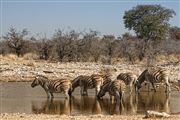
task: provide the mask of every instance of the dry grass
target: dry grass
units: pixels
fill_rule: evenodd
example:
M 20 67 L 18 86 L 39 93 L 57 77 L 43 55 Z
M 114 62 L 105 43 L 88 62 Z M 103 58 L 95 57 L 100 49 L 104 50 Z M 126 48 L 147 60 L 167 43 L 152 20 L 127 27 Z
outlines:
M 26 53 L 28 54 L 24 54 L 23 56 L 18 57 L 17 55 L 13 54 L 8 54 L 4 56 L 2 55 L 0 55 L 0 59 L 2 60 L 13 61 L 17 61 L 30 60 L 38 60 L 39 58 L 37 54 L 33 53 Z
M 159 55 L 156 59 L 157 63 L 164 63 L 169 62 L 180 61 L 180 54 L 171 54 L 166 56 L 164 55 Z
M 29 60 L 42 61 L 38 58 L 40 57 L 35 53 L 27 53 L 22 56 L 20 57 L 16 56 L 18 55 L 12 54 L 8 54 L 4 56 L 2 55 L 0 55 L 0 60 L 13 61 L 18 61 Z M 156 58 L 156 63 L 159 64 L 163 64 L 169 62 L 175 62 L 180 61 L 180 54 L 172 54 L 168 55 L 158 55 Z M 129 61 L 125 58 L 117 58 L 119 59 L 112 58 L 112 62 L 113 64 L 120 63 L 126 63 L 133 64 L 131 63 L 136 64 L 143 64 L 147 63 L 147 60 L 145 59 L 141 61 L 137 60 L 136 60 L 132 62 Z
M 37 54 L 35 53 L 27 53 L 23 55 L 23 59 L 26 60 L 38 60 L 39 58 Z
M 18 56 L 14 54 L 8 54 L 4 56 L 0 55 L 0 59 L 3 60 L 9 60 L 7 61 L 12 60 L 12 61 L 16 60 L 16 61 L 20 59 L 19 57 L 18 59 Z

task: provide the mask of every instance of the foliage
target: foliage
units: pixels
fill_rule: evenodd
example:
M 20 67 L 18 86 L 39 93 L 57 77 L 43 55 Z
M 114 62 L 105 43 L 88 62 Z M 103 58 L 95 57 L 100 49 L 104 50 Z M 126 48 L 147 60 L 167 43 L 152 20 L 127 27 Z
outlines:
M 168 24 L 169 19 L 175 15 L 175 13 L 173 10 L 169 9 L 166 8 L 159 5 L 138 5 L 127 11 L 125 11 L 125 14 L 123 18 L 124 20 L 125 27 L 129 29 L 130 30 L 134 30 L 138 37 L 142 38 L 148 41 L 149 40 L 161 40 L 165 38 L 169 27 L 169 22 Z

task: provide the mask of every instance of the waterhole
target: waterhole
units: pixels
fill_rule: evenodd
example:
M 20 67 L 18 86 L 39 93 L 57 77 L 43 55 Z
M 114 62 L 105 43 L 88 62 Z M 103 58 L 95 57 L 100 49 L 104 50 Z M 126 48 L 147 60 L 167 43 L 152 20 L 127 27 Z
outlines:
M 29 82 L 0 82 L 0 113 L 21 113 L 42 114 L 40 113 L 47 114 L 56 114 L 63 115 L 61 114 L 72 115 L 80 115 L 101 114 L 105 115 L 120 114 L 126 115 L 137 114 L 144 114 L 146 110 L 153 110 L 161 112 L 176 113 L 180 113 L 180 93 L 176 91 L 172 91 L 170 95 L 166 95 L 164 91 L 151 92 L 143 91 L 137 95 L 133 94 L 131 95 L 126 92 L 122 103 L 117 104 L 109 100 L 108 94 L 104 96 L 102 100 L 97 100 L 95 96 L 95 89 L 88 90 L 88 96 L 81 96 L 79 87 L 73 93 L 71 99 L 65 99 L 65 96 L 63 94 L 59 93 L 54 94 L 55 99 L 51 100 L 47 99 L 45 91 L 39 86 L 32 89 Z

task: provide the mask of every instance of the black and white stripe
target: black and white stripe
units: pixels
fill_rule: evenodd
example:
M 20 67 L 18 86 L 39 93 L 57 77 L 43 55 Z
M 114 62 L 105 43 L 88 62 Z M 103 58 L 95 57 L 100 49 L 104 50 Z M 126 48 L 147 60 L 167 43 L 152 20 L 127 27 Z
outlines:
M 62 79 L 54 80 L 50 81 L 47 77 L 39 75 L 38 76 L 37 75 L 31 85 L 31 87 L 34 87 L 39 85 L 44 89 L 47 94 L 48 99 L 49 98 L 53 98 L 53 96 L 54 98 L 53 93 L 59 93 L 63 92 L 66 96 L 67 99 L 69 97 L 68 93 L 69 95 L 71 88 L 71 81 L 68 79 Z
M 105 75 L 91 74 L 93 75 L 89 76 L 81 75 L 76 78 L 72 81 L 72 91 L 70 92 L 73 92 L 76 87 L 80 87 L 81 89 L 81 95 L 85 95 L 86 94 L 87 96 L 87 89 L 91 89 L 95 88 L 96 92 L 96 96 L 100 90 L 100 88 L 102 85 L 104 80 L 109 79 L 109 77 Z
M 121 73 L 117 76 L 117 80 L 123 80 L 127 86 L 129 86 L 130 91 L 132 94 L 133 86 L 135 86 L 135 81 L 137 80 L 137 76 L 132 73 L 128 72 L 126 73 Z
M 126 85 L 123 80 L 115 80 L 113 81 L 109 81 L 104 84 L 103 85 L 101 88 L 100 92 L 99 92 L 97 97 L 99 98 L 103 97 L 106 93 L 107 91 L 109 93 L 110 97 L 111 100 L 113 95 L 116 99 L 118 101 L 122 100 L 123 95 L 126 89 Z
M 165 69 L 159 68 L 151 68 L 144 70 L 138 78 L 136 82 L 136 86 L 138 91 L 141 87 L 141 84 L 145 81 L 147 81 L 151 83 L 154 90 L 156 93 L 155 85 L 153 84 L 157 83 L 161 83 L 161 82 L 166 84 L 166 92 L 170 92 L 171 91 L 170 86 L 168 75 L 168 73 Z

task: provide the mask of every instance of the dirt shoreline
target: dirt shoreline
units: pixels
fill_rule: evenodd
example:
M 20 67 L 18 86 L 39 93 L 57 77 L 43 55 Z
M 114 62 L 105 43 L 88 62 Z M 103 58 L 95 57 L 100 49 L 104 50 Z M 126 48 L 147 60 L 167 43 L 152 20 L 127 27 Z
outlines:
M 102 120 L 100 119 L 109 120 L 142 120 L 144 119 L 144 115 L 100 115 L 102 114 L 96 115 L 87 115 L 89 116 L 81 115 L 76 116 L 66 115 L 55 115 L 39 114 L 32 114 L 16 113 L 1 113 L 0 115 L 2 120 L 32 120 L 46 120 L 50 119 L 57 120 L 61 119 L 66 120 L 92 120 L 90 119 L 97 120 Z M 167 120 L 179 120 L 180 118 L 180 114 L 176 115 L 171 115 L 170 117 L 166 118 L 149 118 L 147 119 L 160 120 L 164 119 Z

